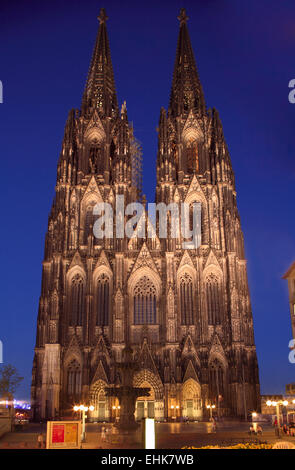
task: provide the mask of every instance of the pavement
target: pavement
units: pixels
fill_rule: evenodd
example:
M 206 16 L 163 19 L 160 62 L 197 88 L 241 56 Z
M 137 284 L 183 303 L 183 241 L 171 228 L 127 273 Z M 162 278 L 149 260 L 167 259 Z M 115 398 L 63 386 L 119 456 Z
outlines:
M 274 428 L 269 425 L 262 425 L 263 429 L 263 436 L 249 436 L 248 432 L 250 423 L 226 421 L 218 423 L 216 433 L 211 433 L 211 424 L 206 422 L 194 423 L 156 423 L 156 449 L 179 449 L 186 446 L 200 447 L 208 445 L 214 445 L 225 446 L 234 445 L 238 443 L 253 442 L 258 441 L 272 444 L 279 440 L 275 433 Z M 117 434 L 112 432 L 112 425 L 107 423 L 105 424 L 90 423 L 86 425 L 86 442 L 82 444 L 82 448 L 95 449 L 122 449 L 141 448 L 140 444 L 123 438 Z M 37 437 L 40 432 L 46 433 L 46 424 L 30 423 L 21 430 L 16 431 L 5 434 L 0 440 L 0 449 L 31 449 L 38 448 Z M 101 433 L 102 426 L 108 427 L 106 440 L 102 442 Z M 295 437 L 283 435 L 281 440 L 290 441 L 295 444 Z

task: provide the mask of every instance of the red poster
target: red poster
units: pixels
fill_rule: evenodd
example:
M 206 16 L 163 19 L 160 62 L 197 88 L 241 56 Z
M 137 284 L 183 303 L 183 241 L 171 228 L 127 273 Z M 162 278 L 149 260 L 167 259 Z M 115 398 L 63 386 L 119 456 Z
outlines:
M 64 425 L 58 424 L 54 424 L 52 428 L 52 443 L 64 443 Z

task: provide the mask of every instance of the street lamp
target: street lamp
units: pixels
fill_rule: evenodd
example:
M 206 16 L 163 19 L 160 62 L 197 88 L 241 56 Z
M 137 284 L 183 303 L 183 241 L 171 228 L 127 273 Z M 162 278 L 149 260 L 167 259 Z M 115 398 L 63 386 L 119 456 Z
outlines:
M 77 405 L 73 408 L 75 412 L 80 411 L 82 412 L 82 431 L 81 440 L 84 441 L 85 439 L 85 420 L 87 416 L 86 415 L 87 410 L 92 411 L 94 410 L 94 406 L 90 405 L 89 407 L 84 405 L 81 405 L 77 406 Z
M 210 410 L 210 418 L 212 421 L 212 409 L 215 409 L 215 405 L 208 405 L 206 406 L 208 410 L 209 408 Z
M 259 423 L 255 422 L 255 418 L 257 418 L 257 412 L 252 412 L 252 421 L 255 433 L 256 431 L 257 433 L 257 424 Z
M 295 412 L 294 407 L 292 407 L 292 409 L 288 411 L 287 412 L 287 422 L 289 425 L 289 415 L 293 415 L 293 419 L 294 417 Z M 295 399 L 293 399 L 292 402 L 293 405 L 295 404 Z
M 118 406 L 113 405 L 112 408 L 114 411 L 115 418 L 115 422 L 116 422 L 118 418 L 117 411 L 117 410 L 121 410 L 119 409 L 121 408 L 119 404 Z
M 268 400 L 266 403 L 267 406 L 271 406 L 276 407 L 277 422 L 276 433 L 279 438 L 280 436 L 280 405 L 287 406 L 288 406 L 288 401 L 286 400 L 274 401 Z M 293 400 L 293 403 L 295 403 L 295 400 Z
M 170 406 L 171 410 L 171 417 L 173 421 L 175 418 L 176 418 L 173 409 L 174 411 L 175 406 L 173 405 Z
M 180 407 L 179 405 L 176 405 L 176 420 L 178 420 L 178 416 L 177 416 L 179 412 L 177 411 L 181 408 Z

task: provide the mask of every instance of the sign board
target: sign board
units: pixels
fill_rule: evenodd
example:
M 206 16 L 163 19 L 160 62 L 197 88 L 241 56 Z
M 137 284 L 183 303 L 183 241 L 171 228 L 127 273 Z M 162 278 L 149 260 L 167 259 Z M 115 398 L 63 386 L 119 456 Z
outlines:
M 278 441 L 273 445 L 273 449 L 295 449 L 295 445 L 291 442 L 287 441 Z
M 80 448 L 81 444 L 81 421 L 48 421 L 47 424 L 46 449 L 76 449 Z

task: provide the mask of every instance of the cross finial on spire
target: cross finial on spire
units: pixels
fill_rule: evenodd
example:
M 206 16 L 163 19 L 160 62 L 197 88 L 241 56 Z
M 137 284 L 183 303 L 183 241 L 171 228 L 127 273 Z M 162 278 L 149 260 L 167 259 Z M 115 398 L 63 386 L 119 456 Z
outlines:
M 186 16 L 186 12 L 185 8 L 182 8 L 180 11 L 180 15 L 179 13 L 178 19 L 180 22 L 180 27 L 182 24 L 186 24 L 187 20 L 189 19 L 187 15 Z
M 82 101 L 82 114 L 91 114 L 94 110 L 95 107 L 101 115 L 110 117 L 116 115 L 118 111 L 116 92 L 109 44 L 107 32 L 106 22 L 108 18 L 105 9 L 101 8 L 98 18 L 99 22 L 98 32 L 89 70 L 85 88 Z
M 106 12 L 104 8 L 101 8 L 100 13 L 98 17 L 98 19 L 100 23 L 101 24 L 105 23 L 108 19 L 107 14 L 106 16 Z
M 180 24 L 177 46 L 176 56 L 173 76 L 169 107 L 171 111 L 175 116 L 179 116 L 183 113 L 187 115 L 192 107 L 197 112 L 201 114 L 205 113 L 205 103 L 201 84 L 198 75 L 195 61 L 187 26 L 187 22 L 188 18 L 186 14 L 186 10 L 182 8 L 178 17 Z

